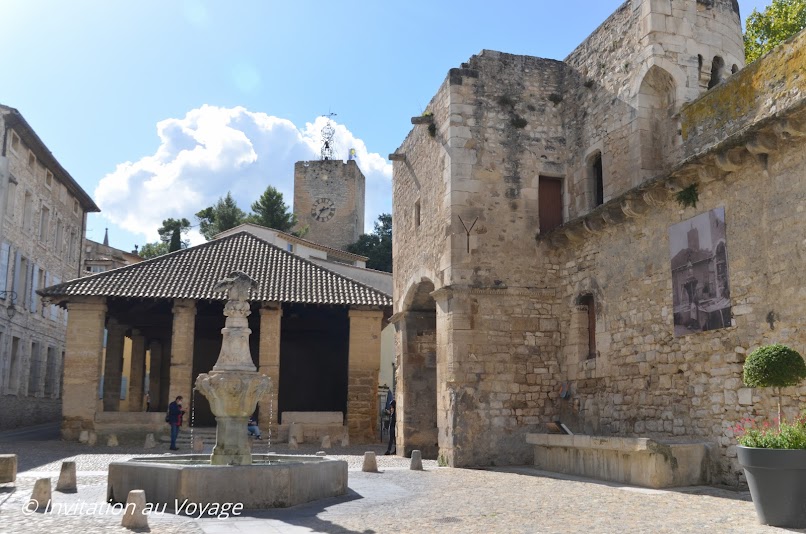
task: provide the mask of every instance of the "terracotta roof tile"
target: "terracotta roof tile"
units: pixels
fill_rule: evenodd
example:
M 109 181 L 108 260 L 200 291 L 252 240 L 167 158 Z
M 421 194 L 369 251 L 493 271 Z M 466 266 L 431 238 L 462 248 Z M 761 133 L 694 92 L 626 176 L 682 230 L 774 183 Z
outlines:
M 99 296 L 127 298 L 225 300 L 225 294 L 212 291 L 214 284 L 234 271 L 243 271 L 259 282 L 251 297 L 252 301 L 392 307 L 392 301 L 389 295 L 336 273 L 277 247 L 247 232 L 240 233 L 131 265 L 62 283 L 37 291 L 42 296 L 59 302 L 77 296 Z

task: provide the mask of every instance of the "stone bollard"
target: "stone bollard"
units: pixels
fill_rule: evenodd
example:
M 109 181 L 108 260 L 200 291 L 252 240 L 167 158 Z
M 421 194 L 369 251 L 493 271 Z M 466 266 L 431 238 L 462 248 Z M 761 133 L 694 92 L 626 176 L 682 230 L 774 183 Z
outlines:
M 297 450 L 299 447 L 297 442 L 294 436 L 290 436 L 288 441 L 288 445 L 290 450 Z
M 49 477 L 36 480 L 29 503 L 25 511 L 37 511 L 47 509 L 51 503 L 51 481 Z
M 324 435 L 321 441 L 321 446 L 323 449 L 327 449 L 331 447 L 331 443 L 330 436 L 328 435 Z
M 79 435 L 79 440 L 78 438 L 79 443 L 87 443 L 89 439 L 89 431 L 85 430 L 82 430 Z
M 90 446 L 95 446 L 97 442 L 97 434 L 94 432 L 89 432 L 87 443 Z
M 125 510 L 122 519 L 121 525 L 126 528 L 133 529 L 144 529 L 148 528 L 148 516 L 144 513 L 146 504 L 146 499 L 144 490 L 131 490 L 128 495 Z
M 304 443 L 304 429 L 302 424 L 296 423 L 291 423 L 289 426 L 289 442 L 291 437 L 293 437 L 297 443 Z
M 410 470 L 417 470 L 421 471 L 423 470 L 421 450 L 413 450 L 411 454 Z
M 62 464 L 60 473 L 56 487 L 56 491 L 65 492 L 77 492 L 76 465 L 75 461 L 64 461 Z
M 156 447 L 156 440 L 155 442 L 154 434 L 150 433 L 146 435 L 144 446 L 145 449 L 152 449 Z
M 193 442 L 192 451 L 195 453 L 202 453 L 204 449 L 204 443 L 203 439 L 199 438 L 198 439 L 194 439 Z
M 376 457 L 374 452 L 369 451 L 365 452 L 362 470 L 364 472 L 378 472 Z
M 108 439 L 107 442 L 107 446 L 110 447 L 115 447 L 119 446 L 118 438 L 115 434 L 111 434 Z
M 341 439 L 341 447 L 349 447 L 349 434 L 345 431 Z
M 17 454 L 0 454 L 0 483 L 15 483 L 17 472 Z

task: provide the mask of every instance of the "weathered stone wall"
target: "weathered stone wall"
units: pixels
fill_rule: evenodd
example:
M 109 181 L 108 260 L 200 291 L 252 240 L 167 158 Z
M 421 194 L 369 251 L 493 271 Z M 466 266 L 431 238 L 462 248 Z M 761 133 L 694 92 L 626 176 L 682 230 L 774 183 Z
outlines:
M 294 212 L 298 220 L 298 227 L 309 227 L 305 239 L 342 250 L 350 244 L 355 243 L 364 231 L 365 178 L 355 161 L 325 160 L 319 161 L 296 162 L 295 167 L 294 192 Z
M 0 429 L 12 429 L 27 426 L 60 421 L 61 415 L 61 399 L 43 398 L 3 395 L 0 399 L 3 408 L 0 412 Z

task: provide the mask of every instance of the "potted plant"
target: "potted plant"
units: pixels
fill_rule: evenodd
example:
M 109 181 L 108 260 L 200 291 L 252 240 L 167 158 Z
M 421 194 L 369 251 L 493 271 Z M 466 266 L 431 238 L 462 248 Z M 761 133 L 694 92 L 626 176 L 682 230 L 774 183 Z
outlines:
M 806 376 L 806 364 L 798 352 L 784 345 L 774 344 L 760 347 L 747 356 L 743 369 L 743 382 L 750 387 L 771 387 L 777 396 L 778 406 L 777 426 L 766 423 L 759 426 L 752 420 L 746 419 L 736 427 L 739 463 L 743 467 L 759 521 L 763 524 L 781 527 L 796 528 L 806 528 L 806 413 L 789 423 L 783 420 L 781 409 L 781 388 L 798 385 Z

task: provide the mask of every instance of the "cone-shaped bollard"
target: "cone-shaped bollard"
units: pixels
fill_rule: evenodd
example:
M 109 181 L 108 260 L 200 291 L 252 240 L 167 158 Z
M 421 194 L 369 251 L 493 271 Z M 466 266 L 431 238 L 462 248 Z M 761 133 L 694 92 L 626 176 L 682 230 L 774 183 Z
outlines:
M 145 449 L 152 449 L 156 447 L 156 442 L 154 436 L 154 434 L 150 433 L 148 433 L 145 439 L 144 446 Z
M 107 446 L 110 447 L 115 447 L 119 446 L 119 442 L 117 437 L 115 434 L 111 434 L 108 438 L 107 442 Z
M 76 465 L 75 461 L 66 461 L 62 463 L 60 474 L 56 486 L 56 491 L 65 492 L 77 492 L 76 469 Z
M 290 436 L 288 442 L 288 446 L 290 450 L 297 450 L 299 447 L 297 441 L 294 436 Z
M 417 470 L 421 471 L 423 470 L 421 450 L 413 450 L 411 454 L 410 470 Z
M 367 472 L 378 472 L 377 462 L 375 452 L 367 451 L 369 452 L 365 452 L 363 464 L 362 471 Z
M 193 440 L 192 451 L 195 453 L 202 453 L 204 449 L 204 443 L 203 439 L 199 438 L 197 438 Z
M 148 528 L 148 517 L 145 513 L 146 499 L 144 490 L 131 490 L 128 495 L 125 510 L 122 518 L 121 525 L 126 528 L 133 529 L 144 529 Z
M 36 480 L 29 503 L 25 509 L 27 512 L 34 511 L 44 510 L 48 508 L 51 502 L 51 481 L 49 477 Z
M 331 442 L 330 437 L 329 435 L 325 435 L 324 437 L 323 435 L 321 442 L 321 446 L 323 449 L 327 449 L 331 447 Z
M 341 447 L 348 447 L 349 445 L 349 434 L 345 431 L 341 439 Z

